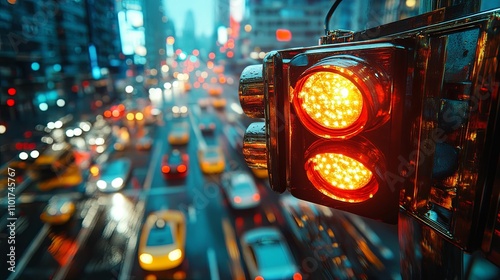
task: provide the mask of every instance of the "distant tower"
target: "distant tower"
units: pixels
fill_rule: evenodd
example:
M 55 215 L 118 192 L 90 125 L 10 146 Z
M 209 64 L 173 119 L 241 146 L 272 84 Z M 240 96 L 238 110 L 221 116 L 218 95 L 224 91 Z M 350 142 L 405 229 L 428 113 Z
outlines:
M 159 69 L 161 65 L 161 61 L 165 61 L 166 57 L 166 39 L 169 35 L 169 29 L 168 19 L 165 13 L 163 2 L 162 0 L 148 0 L 144 2 L 144 17 L 145 37 L 145 41 L 147 52 L 146 58 L 148 67 L 150 68 Z
M 185 52 L 189 52 L 190 53 L 193 49 L 197 48 L 197 40 L 195 27 L 196 23 L 196 19 L 192 10 L 188 10 L 186 13 L 184 21 L 184 28 L 182 32 L 182 38 L 180 46 L 183 51 Z

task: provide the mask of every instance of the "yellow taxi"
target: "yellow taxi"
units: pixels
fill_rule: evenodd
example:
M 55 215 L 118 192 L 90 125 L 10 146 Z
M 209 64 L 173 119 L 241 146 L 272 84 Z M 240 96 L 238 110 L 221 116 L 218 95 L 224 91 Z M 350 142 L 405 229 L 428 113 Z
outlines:
M 73 187 L 78 185 L 83 182 L 83 177 L 79 168 L 76 164 L 70 164 L 62 174 L 43 180 L 38 182 L 38 188 L 43 191 L 51 190 L 55 188 L 68 187 Z
M 226 99 L 222 97 L 218 97 L 220 98 L 213 98 L 212 101 L 212 106 L 216 109 L 224 109 L 226 105 Z
M 60 225 L 66 223 L 72 217 L 76 210 L 75 204 L 71 198 L 62 196 L 56 196 L 49 200 L 48 204 L 46 206 L 40 216 L 41 220 L 49 224 L 56 225 Z
M 182 122 L 178 123 L 174 123 L 169 133 L 168 138 L 168 142 L 172 145 L 184 145 L 188 143 L 190 138 L 190 128 L 188 123 L 186 122 Z
M 213 96 L 218 96 L 222 94 L 222 88 L 220 87 L 211 87 L 208 89 L 208 93 Z
M 180 211 L 176 210 L 161 210 L 149 214 L 143 226 L 140 238 L 140 242 L 138 248 L 138 257 L 140 266 L 145 270 L 152 271 L 159 271 L 171 269 L 180 265 L 184 259 L 185 251 L 186 227 L 186 222 L 184 214 Z
M 200 149 L 198 153 L 198 157 L 200 165 L 201 171 L 206 174 L 210 174 L 221 173 L 225 170 L 225 158 L 223 152 L 220 147 L 212 146 L 213 147 L 208 147 L 204 149 Z

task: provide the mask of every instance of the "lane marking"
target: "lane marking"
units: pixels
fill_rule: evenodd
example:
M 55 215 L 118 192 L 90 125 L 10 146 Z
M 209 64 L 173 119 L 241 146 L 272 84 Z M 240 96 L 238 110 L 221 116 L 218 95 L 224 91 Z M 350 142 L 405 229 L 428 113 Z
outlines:
M 9 277 L 8 276 L 7 280 L 19 279 L 18 278 L 21 274 L 41 244 L 45 239 L 49 231 L 50 227 L 48 224 L 44 224 L 37 236 L 35 237 L 29 245 L 28 248 L 23 254 L 21 258 L 17 264 L 15 269 L 16 269 L 14 273 L 11 273 Z
M 126 247 L 126 251 L 124 256 L 124 260 L 122 268 L 118 277 L 119 280 L 128 280 L 130 277 L 134 259 L 135 261 L 135 251 L 138 239 L 143 218 L 144 218 L 146 202 L 149 196 L 145 195 L 136 205 L 135 211 L 137 215 L 136 223 L 133 228 L 133 233 L 129 239 Z M 157 165 L 160 161 L 161 151 L 162 146 L 164 142 L 162 141 L 157 141 L 160 143 L 156 145 L 153 151 L 153 158 L 150 164 L 146 178 L 144 182 L 143 189 L 149 191 L 151 188 L 153 173 Z M 157 137 L 162 135 L 160 132 Z
M 236 240 L 236 235 L 232 227 L 227 218 L 222 219 L 222 225 L 224 237 L 228 254 L 230 258 L 231 271 L 234 280 L 245 280 L 245 276 L 240 260 L 240 252 Z
M 217 264 L 217 260 L 216 255 L 214 250 L 210 247 L 207 251 L 207 255 L 210 273 L 210 279 L 213 280 L 219 280 L 220 278 L 218 269 Z
M 188 207 L 189 222 L 190 221 L 192 223 L 196 223 L 197 219 L 196 213 L 196 209 L 194 208 L 192 204 L 191 203 Z
M 201 134 L 201 132 L 195 124 L 195 122 L 193 114 L 189 113 L 189 116 L 191 127 L 193 127 L 193 129 L 195 136 L 196 140 L 198 143 L 198 147 L 200 150 L 204 150 L 208 147 L 204 138 Z M 189 110 L 190 112 L 192 111 L 190 110 Z M 192 107 L 194 107 L 193 105 Z

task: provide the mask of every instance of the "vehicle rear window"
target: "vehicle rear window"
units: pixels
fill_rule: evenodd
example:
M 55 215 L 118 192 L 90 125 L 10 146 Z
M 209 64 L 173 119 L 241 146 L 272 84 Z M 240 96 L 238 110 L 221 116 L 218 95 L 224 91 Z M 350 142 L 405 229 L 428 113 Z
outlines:
M 173 165 L 177 165 L 182 163 L 182 158 L 180 154 L 172 153 L 169 158 L 168 162 Z
M 159 228 L 155 226 L 152 228 L 148 237 L 146 244 L 146 246 L 161 246 L 166 245 L 173 244 L 174 240 L 173 239 L 172 229 L 171 225 L 167 223 L 163 228 Z
M 262 268 L 266 268 L 279 267 L 288 263 L 289 261 L 288 257 L 283 248 L 283 246 L 279 240 L 267 240 L 263 241 L 260 241 L 253 244 L 254 250 L 256 252 L 257 262 L 257 266 Z

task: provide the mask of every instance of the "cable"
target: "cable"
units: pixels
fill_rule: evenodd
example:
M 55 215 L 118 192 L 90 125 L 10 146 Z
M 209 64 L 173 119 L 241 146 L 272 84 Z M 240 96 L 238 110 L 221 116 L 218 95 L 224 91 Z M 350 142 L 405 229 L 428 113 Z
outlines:
M 328 35 L 329 27 L 329 23 L 332 16 L 334 12 L 338 6 L 341 2 L 343 0 L 336 0 L 328 12 L 325 19 L 325 25 L 324 23 L 325 31 L 325 35 Z

